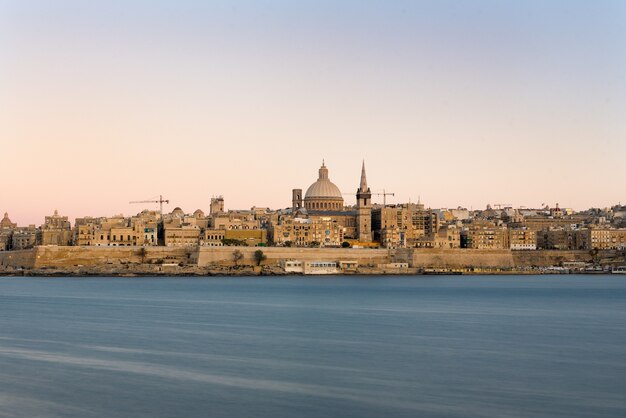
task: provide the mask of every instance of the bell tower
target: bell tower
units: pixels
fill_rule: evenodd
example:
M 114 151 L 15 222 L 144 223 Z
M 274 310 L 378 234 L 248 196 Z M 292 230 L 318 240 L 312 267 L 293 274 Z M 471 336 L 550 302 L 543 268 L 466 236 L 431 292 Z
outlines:
M 292 189 L 292 211 L 295 213 L 297 210 L 302 208 L 303 206 L 302 189 Z
M 372 206 L 371 201 L 371 191 L 367 184 L 365 166 L 363 160 L 360 184 L 356 194 L 357 200 L 357 222 L 358 240 L 362 242 L 372 242 L 371 223 L 371 210 Z

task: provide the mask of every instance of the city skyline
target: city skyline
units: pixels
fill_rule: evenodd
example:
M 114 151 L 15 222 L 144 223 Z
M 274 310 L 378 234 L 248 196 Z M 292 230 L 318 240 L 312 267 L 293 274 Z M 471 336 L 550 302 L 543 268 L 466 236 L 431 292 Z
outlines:
M 621 182 L 626 128 L 626 4 L 620 1 L 584 2 L 392 2 L 240 2 L 112 2 L 92 4 L 76 1 L 0 1 L 0 53 L 8 59 L 0 69 L 0 135 L 5 175 L 0 205 L 20 225 L 36 223 L 56 209 L 70 217 L 137 213 L 140 209 L 126 202 L 162 195 L 187 211 L 207 208 L 211 195 L 225 195 L 228 208 L 290 207 L 290 190 L 310 184 L 323 157 L 334 181 L 344 193 L 356 191 L 361 160 L 366 159 L 370 188 L 395 192 L 394 203 L 422 200 L 430 207 L 484 208 L 488 203 L 510 203 L 515 207 L 557 203 L 577 210 L 623 204 L 626 188 Z
M 166 195 L 156 195 L 147 197 L 141 201 L 121 202 L 120 210 L 109 213 L 103 213 L 93 212 L 77 214 L 67 213 L 56 207 L 45 213 L 41 213 L 40 219 L 36 219 L 31 222 L 20 222 L 21 217 L 19 213 L 12 213 L 7 210 L 0 210 L 1 213 L 8 213 L 11 219 L 20 226 L 33 225 L 39 225 L 44 217 L 53 213 L 66 216 L 71 220 L 86 217 L 109 217 L 121 215 L 127 217 L 139 214 L 144 210 L 155 211 L 159 212 L 160 208 L 159 199 L 163 199 L 163 214 L 167 214 L 178 208 L 182 209 L 185 213 L 191 215 L 196 209 L 208 213 L 211 199 L 216 197 L 223 198 L 225 202 L 224 206 L 225 210 L 247 210 L 253 207 L 262 208 L 266 207 L 271 210 L 282 210 L 291 208 L 292 201 L 288 199 L 292 197 L 288 193 L 283 205 L 274 207 L 265 205 L 252 204 L 245 207 L 234 207 L 228 204 L 229 196 L 221 193 L 217 193 L 207 197 L 204 205 L 196 207 L 188 207 L 183 204 L 178 204 Z M 426 207 L 435 210 L 455 209 L 460 208 L 480 211 L 489 207 L 523 209 L 541 209 L 559 207 L 563 209 L 573 209 L 577 211 L 595 208 L 606 209 L 616 205 L 622 205 L 621 200 L 606 206 L 592 206 L 580 209 L 550 201 L 535 205 L 529 205 L 494 202 L 488 202 L 482 207 L 476 207 L 460 204 L 444 207 L 432 206 L 419 195 L 414 199 L 410 198 L 406 201 L 398 201 L 392 189 L 378 189 L 374 188 L 372 199 L 374 205 L 382 205 L 386 198 L 387 206 L 421 203 Z M 357 200 L 356 193 L 346 192 L 343 187 L 339 187 L 341 193 L 344 200 L 344 207 L 355 207 Z M 305 192 L 314 179 L 311 175 L 311 182 L 293 187 Z M 321 167 L 328 168 L 324 158 Z M 330 169 L 330 180 L 334 182 L 334 177 Z M 362 168 L 365 168 L 365 161 L 362 161 Z M 356 190 L 356 187 L 345 189 L 348 190 Z M 122 206 L 128 210 L 121 210 Z M 387 194 L 384 198 L 382 193 Z

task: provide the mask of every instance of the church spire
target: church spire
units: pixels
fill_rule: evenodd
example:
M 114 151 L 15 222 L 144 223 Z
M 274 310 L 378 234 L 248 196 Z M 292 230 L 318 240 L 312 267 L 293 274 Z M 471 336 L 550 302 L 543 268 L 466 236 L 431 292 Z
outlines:
M 366 177 L 366 173 L 365 168 L 364 161 L 363 159 L 361 176 L 360 183 L 360 189 L 358 189 L 362 192 L 366 192 L 368 189 L 367 181 Z

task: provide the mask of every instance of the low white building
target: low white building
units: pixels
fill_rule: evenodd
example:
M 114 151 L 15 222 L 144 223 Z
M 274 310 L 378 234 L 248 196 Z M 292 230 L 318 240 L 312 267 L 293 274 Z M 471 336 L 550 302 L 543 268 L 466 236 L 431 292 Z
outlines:
M 332 261 L 305 261 L 304 264 L 304 274 L 309 275 L 316 275 L 335 274 L 339 273 L 339 271 L 337 263 Z

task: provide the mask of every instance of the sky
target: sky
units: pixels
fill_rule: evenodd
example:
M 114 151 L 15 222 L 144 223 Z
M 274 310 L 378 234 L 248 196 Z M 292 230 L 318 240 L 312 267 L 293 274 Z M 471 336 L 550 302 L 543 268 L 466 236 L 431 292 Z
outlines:
M 432 208 L 453 207 L 484 208 L 488 203 L 532 207 L 548 204 L 579 209 L 626 203 L 626 5 L 624 1 L 529 0 L 417 1 L 274 1 L 110 0 L 101 2 L 54 0 L 0 0 L 0 163 L 3 181 L 0 190 L 0 209 L 21 225 L 38 224 L 56 209 L 68 217 L 130 215 L 158 204 L 132 205 L 128 201 L 152 199 L 161 194 L 170 201 L 166 211 L 178 206 L 187 212 L 207 210 L 211 196 L 224 195 L 226 208 L 290 207 L 292 188 L 306 188 L 317 179 L 317 171 L 324 158 L 332 179 L 344 193 L 355 193 L 364 159 L 371 190 L 393 192 L 387 203 L 421 202 Z M 345 194 L 346 204 L 355 198 Z

